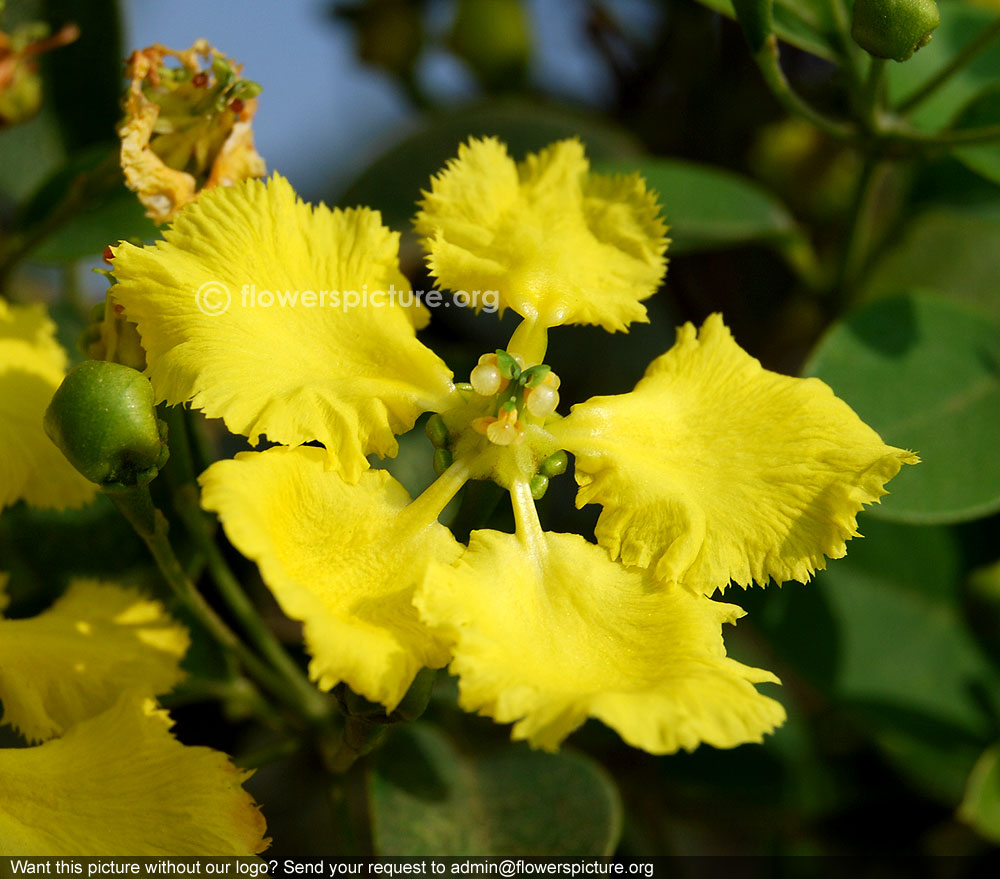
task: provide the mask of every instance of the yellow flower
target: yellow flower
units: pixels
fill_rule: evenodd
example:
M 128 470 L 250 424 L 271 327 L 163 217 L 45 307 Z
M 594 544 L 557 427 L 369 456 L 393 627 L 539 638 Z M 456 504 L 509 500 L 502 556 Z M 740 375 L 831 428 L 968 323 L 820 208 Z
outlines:
M 64 733 L 74 723 L 111 707 L 123 689 L 141 689 L 152 695 L 167 692 L 183 677 L 178 665 L 188 646 L 187 631 L 167 617 L 160 605 L 129 590 L 89 580 L 76 581 L 52 607 L 34 618 L 7 620 L 0 618 L 0 699 L 5 707 L 1 723 L 13 725 L 29 741 L 41 741 Z
M 249 181 L 207 193 L 182 214 L 157 245 L 141 248 L 125 243 L 115 248 L 113 294 L 139 328 L 155 391 L 167 404 L 188 403 L 256 442 L 263 433 L 270 441 L 293 445 L 318 440 L 329 450 L 329 463 L 354 483 L 368 466 L 367 454 L 394 455 L 398 448 L 394 435 L 409 430 L 422 411 L 448 407 L 452 392 L 451 373 L 441 360 L 416 339 L 415 327 L 427 323 L 427 310 L 413 298 L 388 294 L 410 290 L 398 266 L 398 235 L 382 226 L 379 213 L 367 209 L 333 210 L 300 202 L 287 181 L 277 175 L 266 183 Z M 385 297 L 355 307 L 348 293 L 385 293 Z M 276 294 L 297 296 L 294 305 L 282 306 Z
M 193 200 L 202 189 L 230 185 L 247 178 L 264 176 L 265 163 L 255 150 L 251 123 L 257 108 L 258 85 L 239 77 L 240 66 L 200 39 L 185 51 L 175 51 L 158 44 L 133 52 L 127 62 L 126 75 L 130 82 L 125 108 L 125 118 L 120 127 L 121 162 L 127 186 L 137 193 L 148 214 L 156 223 L 170 222 L 184 205 Z M 169 68 L 164 63 L 167 58 L 177 59 L 181 65 Z
M 316 310 L 288 297 L 323 284 L 401 284 L 392 237 L 370 212 L 341 213 L 301 205 L 281 178 L 203 195 L 154 248 L 118 247 L 115 260 L 116 294 L 139 325 L 155 390 L 170 403 L 191 402 L 240 432 L 292 446 L 316 439 L 326 448 L 278 448 L 214 464 L 202 478 L 205 505 L 218 514 L 232 543 L 256 563 L 287 614 L 304 622 L 313 678 L 325 689 L 341 681 L 392 710 L 421 666 L 452 664 L 463 707 L 514 725 L 514 736 L 551 750 L 589 717 L 601 719 L 630 743 L 655 753 L 756 741 L 783 721 L 783 708 L 754 687 L 775 677 L 727 658 L 720 629 L 742 611 L 708 597 L 731 580 L 806 579 L 856 533 L 856 514 L 913 455 L 887 446 L 820 382 L 770 374 L 738 347 L 717 315 L 697 333 L 689 324 L 631 394 L 591 400 L 559 418 L 559 378 L 544 361 L 549 326 L 594 322 L 613 332 L 646 317 L 641 302 L 655 291 L 664 270 L 665 229 L 641 180 L 592 178 L 578 142 L 562 142 L 517 166 L 495 140 L 473 141 L 435 180 L 417 219 L 437 278 L 451 288 L 498 290 L 501 302 L 524 317 L 506 348 L 482 355 L 465 385 L 453 386 L 444 364 L 414 337 L 425 313 L 413 303 Z M 491 479 L 510 491 L 516 534 L 476 530 L 464 549 L 436 519 L 468 479 Z M 566 450 L 575 454 L 580 503 L 602 503 L 597 546 L 576 535 L 543 532 L 533 503 L 567 464 Z M 365 454 L 395 454 L 395 438 L 427 410 L 438 480 L 414 500 L 385 472 L 366 471 Z M 261 309 L 236 300 L 220 315 L 200 312 L 194 293 L 211 278 L 235 289 L 288 289 L 287 308 Z
M 638 175 L 610 178 L 591 173 L 579 140 L 561 141 L 515 165 L 504 145 L 492 137 L 460 146 L 458 157 L 434 178 L 416 219 L 416 230 L 425 237 L 429 268 L 446 289 L 498 291 L 502 308 L 510 308 L 541 329 L 566 323 L 599 324 L 609 331 L 625 330 L 630 322 L 648 320 L 642 301 L 656 292 L 665 272 L 666 229 L 655 198 Z
M 94 496 L 95 487 L 76 471 L 44 433 L 42 423 L 44 413 L 66 372 L 67 356 L 55 338 L 55 327 L 40 305 L 21 306 L 8 304 L 0 298 L 0 510 L 21 499 L 35 506 L 61 509 L 81 506 Z
M 474 531 L 467 552 L 452 567 L 436 562 L 427 573 L 415 599 L 423 617 L 454 642 L 453 672 L 460 678 L 460 705 L 505 723 L 514 722 L 513 736 L 550 751 L 590 716 L 617 730 L 626 742 L 656 754 L 693 749 L 702 741 L 721 748 L 758 740 L 785 719 L 780 704 L 756 691 L 752 684 L 778 680 L 770 673 L 743 665 L 726 657 L 720 626 L 743 615 L 741 609 L 694 595 L 680 587 L 657 588 L 647 572 L 613 563 L 605 551 L 576 535 L 541 531 L 527 485 L 521 484 L 512 494 L 519 526 L 516 536 L 492 531 Z
M 34 747 L 0 749 L 0 856 L 250 856 L 267 847 L 263 817 L 242 784 L 250 774 L 236 769 L 222 753 L 203 747 L 182 746 L 171 734 L 169 717 L 148 699 L 124 694 L 112 707 L 71 727 L 64 736 Z
M 658 581 L 680 583 L 708 595 L 732 581 L 744 586 L 791 579 L 805 582 L 830 559 L 846 555 L 846 541 L 858 534 L 856 513 L 885 494 L 884 484 L 905 464 L 919 461 L 912 453 L 887 446 L 822 380 L 791 378 L 768 371 L 736 344 L 719 314 L 707 318 L 699 334 L 690 323 L 678 329 L 676 346 L 653 362 L 632 393 L 611 397 L 597 397 L 573 407 L 570 415 L 550 428 L 560 445 L 576 456 L 577 506 L 598 502 L 604 507 L 595 532 L 600 543 L 626 565 L 652 569 Z
M 29 742 L 44 740 L 40 745 L 0 750 L 0 856 L 159 855 L 251 855 L 265 848 L 263 817 L 241 785 L 249 774 L 236 770 L 223 754 L 204 748 L 183 746 L 172 737 L 167 713 L 157 709 L 150 696 L 170 690 L 181 677 L 179 663 L 188 645 L 187 632 L 167 616 L 161 605 L 129 590 L 93 581 L 78 581 L 48 610 L 33 618 L 0 620 L 0 697 L 4 711 L 2 723 L 15 725 Z
M 444 667 L 450 657 L 446 645 L 423 626 L 412 603 L 413 591 L 430 559 L 456 560 L 461 553 L 461 546 L 436 519 L 438 508 L 425 513 L 423 505 L 413 506 L 405 489 L 385 471 L 367 471 L 355 486 L 323 468 L 324 452 L 314 448 L 275 448 L 262 453 L 243 453 L 234 460 L 215 463 L 202 477 L 204 507 L 218 513 L 234 546 L 259 563 L 262 575 L 288 616 L 305 622 L 305 640 L 313 657 L 309 673 L 326 690 L 342 680 L 370 700 L 394 709 L 422 667 Z

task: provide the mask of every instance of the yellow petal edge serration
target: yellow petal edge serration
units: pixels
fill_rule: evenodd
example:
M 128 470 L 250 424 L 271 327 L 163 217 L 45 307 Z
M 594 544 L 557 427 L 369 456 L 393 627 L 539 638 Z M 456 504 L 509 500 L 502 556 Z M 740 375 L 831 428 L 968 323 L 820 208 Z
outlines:
M 426 309 L 411 297 L 371 294 L 410 291 L 398 265 L 398 235 L 383 227 L 379 213 L 366 209 L 332 210 L 300 201 L 286 180 L 276 175 L 266 182 L 251 180 L 206 192 L 185 208 L 157 244 L 140 248 L 123 242 L 114 251 L 115 298 L 137 325 L 147 356 L 148 372 L 158 399 L 171 404 L 188 403 L 256 443 L 261 435 L 286 446 L 319 440 L 329 451 L 328 463 L 354 482 L 367 467 L 366 455 L 392 456 L 398 451 L 395 435 L 410 429 L 421 412 L 445 408 L 453 391 L 450 372 L 438 356 L 416 339 L 415 326 L 426 322 Z
M 266 848 L 264 819 L 250 795 L 240 787 L 250 773 L 236 769 L 224 754 L 205 747 L 184 746 L 171 735 L 169 717 L 149 699 L 125 694 L 107 710 L 70 728 L 64 736 L 33 747 L 0 749 L 0 855 L 33 856 L 250 856 Z
M 651 583 L 648 573 L 613 562 L 605 550 L 574 534 L 539 532 L 534 541 L 494 531 L 475 531 L 467 552 L 454 565 L 431 565 L 415 599 L 423 618 L 452 643 L 451 672 L 459 677 L 461 707 L 514 725 L 512 736 L 551 751 L 590 716 L 615 729 L 627 743 L 655 754 L 694 749 L 702 742 L 724 748 L 757 740 L 785 720 L 782 705 L 755 690 L 754 683 L 778 681 L 771 673 L 744 665 L 726 657 L 720 626 L 743 615 L 742 610 L 677 587 L 661 588 Z
M 582 144 L 575 139 L 558 142 L 516 164 L 500 140 L 487 138 L 460 145 L 458 155 L 433 179 L 415 221 L 416 231 L 425 238 L 429 269 L 444 287 L 453 290 L 498 292 L 500 304 L 545 327 L 563 324 L 598 324 L 610 331 L 623 331 L 631 322 L 648 320 L 642 301 L 655 293 L 665 273 L 666 229 L 655 197 L 639 175 L 608 177 L 591 173 Z
M 677 582 L 708 595 L 732 581 L 744 586 L 791 579 L 805 582 L 830 559 L 846 555 L 846 541 L 857 535 L 857 513 L 887 493 L 883 486 L 905 465 L 919 462 L 916 454 L 889 446 L 818 378 L 793 378 L 769 371 L 738 346 L 719 314 L 713 314 L 698 332 L 690 322 L 678 329 L 676 345 L 652 363 L 632 393 L 594 398 L 573 407 L 569 416 L 549 429 L 576 456 L 577 506 L 595 502 L 604 506 L 596 530 L 598 541 L 625 564 L 651 569 L 660 582 Z

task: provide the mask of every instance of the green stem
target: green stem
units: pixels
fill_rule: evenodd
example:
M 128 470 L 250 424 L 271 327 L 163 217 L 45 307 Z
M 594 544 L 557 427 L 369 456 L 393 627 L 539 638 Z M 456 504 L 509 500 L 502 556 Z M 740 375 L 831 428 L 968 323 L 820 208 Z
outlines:
M 9 277 L 16 265 L 36 247 L 78 213 L 121 180 L 118 153 L 112 153 L 91 171 L 79 174 L 69 185 L 63 198 L 44 219 L 24 229 L 14 231 L 0 247 L 0 293 L 5 289 Z
M 909 114 L 953 77 L 958 72 L 989 46 L 992 41 L 1000 36 L 1000 16 L 993 23 L 982 31 L 960 50 L 949 63 L 912 95 L 899 105 L 897 112 L 904 115 Z
M 179 475 L 172 486 L 175 509 L 205 560 L 206 565 L 221 597 L 250 640 L 292 691 L 303 714 L 311 721 L 322 722 L 331 712 L 331 704 L 310 682 L 270 630 L 266 627 L 215 543 L 212 527 L 200 506 L 198 489 L 193 476 L 191 450 L 187 434 L 185 412 L 176 406 L 163 413 L 167 416 L 173 473 Z
M 872 57 L 861 98 L 860 111 L 861 117 L 869 132 L 876 133 L 880 130 L 880 116 L 882 105 L 882 96 L 887 60 Z
M 847 75 L 852 92 L 856 93 L 861 89 L 862 81 L 860 70 L 861 51 L 851 36 L 850 16 L 844 0 L 830 0 L 831 12 L 844 61 L 844 69 Z
M 1000 141 L 1000 125 L 989 125 L 975 128 L 952 130 L 935 133 L 928 133 L 908 128 L 899 128 L 884 135 L 882 140 L 889 143 L 894 142 L 900 142 L 922 147 L 943 147 L 947 148 L 972 145 Z
M 227 680 L 221 680 L 192 677 L 181 682 L 168 694 L 159 698 L 161 705 L 167 709 L 199 702 L 216 701 L 224 703 L 228 706 L 238 706 L 241 711 L 245 708 L 267 726 L 277 731 L 286 731 L 287 727 L 274 711 L 272 706 L 260 692 L 256 685 L 246 677 L 237 676 Z
M 880 165 L 877 159 L 870 156 L 865 159 L 856 188 L 841 260 L 839 266 L 831 300 L 831 304 L 835 312 L 842 310 L 857 283 L 865 264 L 872 232 L 875 197 L 878 187 Z
M 155 507 L 147 486 L 106 493 L 147 545 L 159 569 L 180 603 L 223 647 L 237 657 L 250 674 L 273 695 L 297 711 L 307 714 L 285 681 L 248 649 L 198 592 L 185 573 L 168 539 L 168 524 L 162 513 Z
M 219 594 L 249 639 L 295 694 L 298 706 L 310 721 L 323 722 L 331 713 L 331 704 L 308 680 L 299 667 L 263 622 L 222 555 L 208 530 L 209 526 L 199 506 L 196 487 L 187 484 L 174 493 L 174 502 L 179 516 L 204 557 L 209 572 L 218 589 Z
M 754 56 L 765 81 L 776 98 L 788 112 L 806 119 L 836 141 L 854 144 L 857 140 L 857 131 L 853 125 L 831 119 L 815 109 L 796 94 L 791 87 L 780 66 L 780 54 L 776 37 L 772 34 L 768 37 L 763 46 Z

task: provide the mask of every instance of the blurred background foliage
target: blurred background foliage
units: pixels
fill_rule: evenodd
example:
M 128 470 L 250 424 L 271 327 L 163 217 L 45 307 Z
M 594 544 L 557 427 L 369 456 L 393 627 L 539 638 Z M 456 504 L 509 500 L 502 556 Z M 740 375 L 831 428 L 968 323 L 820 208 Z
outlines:
M 728 0 L 360 0 L 339 2 L 151 3 L 108 0 L 9 0 L 2 24 L 8 32 L 21 22 L 78 23 L 81 38 L 42 59 L 43 100 L 37 116 L 0 132 L 0 286 L 12 300 L 48 299 L 69 346 L 104 287 L 90 272 L 108 242 L 156 237 L 117 169 L 115 126 L 120 114 L 121 62 L 129 50 L 158 41 L 179 49 L 204 36 L 239 61 L 264 90 L 255 126 L 260 153 L 308 199 L 375 206 L 404 237 L 403 266 L 417 289 L 431 289 L 409 224 L 420 190 L 469 135 L 499 135 L 518 157 L 562 137 L 579 136 L 602 172 L 641 170 L 660 195 L 673 240 L 665 289 L 650 302 L 651 323 L 615 337 L 589 327 L 553 331 L 550 360 L 562 377 L 564 401 L 630 390 L 648 362 L 671 345 L 674 325 L 722 311 L 741 345 L 778 372 L 821 376 L 892 444 L 918 450 L 925 462 L 899 475 L 884 503 L 861 516 L 862 539 L 811 584 L 726 594 L 750 612 L 726 638 L 732 656 L 777 671 L 790 720 L 762 745 L 657 758 L 631 749 L 593 721 L 555 758 L 507 744 L 507 730 L 458 711 L 452 682 L 442 673 L 424 721 L 389 733 L 386 745 L 337 783 L 321 771 L 315 752 L 270 740 L 226 685 L 233 675 L 206 639 L 198 637 L 186 662 L 191 680 L 169 699 L 183 741 L 217 746 L 259 770 L 248 786 L 265 809 L 275 857 L 373 850 L 381 853 L 860 854 L 995 855 L 1000 828 L 1000 144 L 900 151 L 872 162 L 865 143 L 842 144 L 782 107 L 764 84 Z M 11 572 L 12 615 L 33 614 L 62 589 L 70 573 L 94 574 L 164 592 L 143 548 L 106 502 L 59 515 L 16 506 L 0 518 L 0 569 Z M 837 1 L 777 0 L 774 11 L 785 73 L 801 95 L 828 114 L 851 114 L 849 72 L 863 61 L 837 26 Z M 926 132 L 1000 122 L 1000 39 L 916 107 L 911 124 Z M 919 93 L 976 36 L 996 26 L 997 4 L 943 0 L 941 26 L 928 47 L 887 70 L 889 97 L 900 103 Z M 462 376 L 481 352 L 505 343 L 510 323 L 438 307 L 425 338 Z M 574 510 L 572 477 L 555 480 L 541 507 L 547 528 L 592 534 L 596 509 Z M 389 466 L 411 491 L 429 482 L 430 446 L 418 425 Z M 275 609 L 252 566 L 226 550 L 275 629 L 294 645 L 298 633 Z M 214 425 L 201 424 L 204 461 L 240 448 Z M 179 549 L 197 573 L 200 559 L 182 540 Z M 507 527 L 502 507 L 489 524 Z

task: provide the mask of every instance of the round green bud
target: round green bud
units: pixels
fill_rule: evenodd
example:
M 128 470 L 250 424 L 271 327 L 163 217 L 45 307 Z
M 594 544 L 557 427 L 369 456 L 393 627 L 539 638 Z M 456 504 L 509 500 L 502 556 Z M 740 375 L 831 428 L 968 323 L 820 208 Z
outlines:
M 129 367 L 108 361 L 87 361 L 70 371 L 54 395 L 44 418 L 45 431 L 66 457 L 88 479 L 110 490 L 149 484 L 167 460 L 166 425 L 156 417 L 152 387 L 144 375 Z
M 559 450 L 544 460 L 540 467 L 539 472 L 547 477 L 552 477 L 564 474 L 568 466 L 568 454 L 563 450 Z
M 853 12 L 852 35 L 855 42 L 875 57 L 895 60 L 901 62 L 910 58 L 914 52 L 929 42 L 933 31 L 940 23 L 940 13 L 934 0 L 856 0 Z
M 549 483 L 549 477 L 542 474 L 537 474 L 530 479 L 529 485 L 532 498 L 536 500 L 543 498 L 547 491 Z
M 444 421 L 440 415 L 436 413 L 430 416 L 425 426 L 425 432 L 434 447 L 439 449 L 447 447 L 449 439 L 449 433 Z

